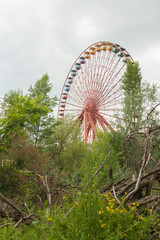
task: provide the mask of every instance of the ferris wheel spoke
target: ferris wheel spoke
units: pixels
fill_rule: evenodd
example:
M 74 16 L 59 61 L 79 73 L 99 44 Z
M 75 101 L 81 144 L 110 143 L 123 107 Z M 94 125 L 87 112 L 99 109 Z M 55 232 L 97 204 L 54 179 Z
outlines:
M 109 81 L 109 77 L 111 73 L 112 70 L 111 66 L 112 66 L 116 56 L 115 53 L 112 57 L 111 59 L 111 52 L 110 54 L 110 59 L 108 67 L 106 67 L 106 70 L 103 75 L 103 79 L 101 80 L 102 84 L 102 88 L 104 88 L 104 85 L 108 85 Z
M 83 107 L 83 102 L 81 101 L 77 98 L 76 99 L 76 95 L 75 97 L 70 95 L 68 99 L 68 102 L 70 100 L 74 102 L 75 103 L 76 103 L 81 106 Z
M 77 87 L 79 86 L 76 86 L 72 88 L 71 93 L 71 94 L 76 96 L 77 99 L 77 97 L 82 100 L 83 98 L 83 93 L 80 88 Z M 76 83 L 76 85 L 77 85 L 77 84 Z
M 85 98 L 84 97 L 84 93 L 86 89 L 86 85 L 84 80 L 82 76 L 81 77 L 77 71 L 78 82 L 77 80 L 75 83 L 75 84 L 77 88 L 81 99 Z
M 117 104 L 121 103 L 121 99 L 119 98 L 123 95 L 120 93 L 121 94 L 117 96 L 113 96 L 115 97 L 106 102 L 102 102 L 104 103 L 100 106 L 103 107 L 101 106 L 105 107 L 103 106 L 109 106 L 107 105 L 112 103 L 113 104 Z
M 104 95 L 102 101 L 103 102 L 107 100 L 112 94 L 116 94 L 118 91 L 122 91 L 121 86 L 119 86 L 120 80 L 121 82 L 121 79 L 116 82 L 116 80 L 114 81 L 115 80 L 113 79 L 114 80 L 112 81 L 116 83 L 112 84 L 108 90 Z M 118 89 L 117 87 L 118 85 Z
M 104 130 L 106 128 L 105 125 L 102 120 L 98 113 L 95 113 L 95 114 L 97 118 L 97 119 Z
M 100 107 L 99 111 L 101 111 L 110 112 L 114 110 L 115 111 L 121 111 L 123 109 L 119 108 L 109 108 L 111 109 L 107 108 L 107 109 L 102 108 L 102 110 Z
M 118 83 L 117 83 L 111 87 L 107 95 L 104 95 L 103 100 L 102 98 L 102 103 L 107 101 L 107 100 L 113 96 L 117 96 L 115 95 L 119 92 L 121 92 L 121 87 L 117 88 L 116 87 Z
M 111 52 L 110 55 L 110 59 L 108 67 L 106 67 L 106 71 L 105 71 L 102 83 L 103 88 L 104 88 L 104 84 L 107 85 L 109 84 L 109 77 L 111 73 L 112 69 L 112 66 L 114 62 L 116 55 L 114 54 L 111 58 Z
M 85 108 L 84 111 L 84 142 L 87 142 L 88 135 L 87 124 L 87 112 Z
M 100 118 L 103 123 L 104 124 L 112 131 L 114 132 L 115 131 L 112 127 L 110 123 L 100 114 L 98 113 L 99 120 Z
M 119 83 L 119 80 L 117 80 L 118 74 L 119 76 L 120 70 L 121 72 L 124 66 L 122 66 L 117 73 L 113 76 L 114 73 L 116 69 L 114 66 L 114 71 L 113 69 L 112 74 L 108 80 L 108 83 L 104 85 L 103 90 L 106 89 L 106 92 L 105 97 L 107 95 L 110 90 L 110 87 L 112 89 L 117 85 L 116 83 Z M 113 83 L 114 85 L 114 86 L 113 88 Z M 118 65 L 118 62 L 117 63 Z M 114 83 L 115 82 L 115 85 Z
M 101 89 L 99 92 L 101 93 L 102 96 L 103 94 L 102 101 L 104 97 L 106 94 L 107 96 L 107 94 L 109 87 L 111 84 L 113 80 L 110 79 L 108 74 L 107 76 L 103 75 L 105 76 L 101 76 L 103 77 L 102 82 L 102 83 L 106 81 L 106 84 L 102 84 Z M 111 71 L 110 74 L 111 76 Z M 107 78 L 108 76 L 108 80 Z
M 87 115 L 91 126 L 94 133 L 96 134 L 97 133 L 95 124 L 90 112 L 87 112 Z
M 66 112 L 69 111 L 79 112 L 81 109 L 80 110 L 74 109 L 65 109 Z
M 123 120 L 124 120 L 124 119 L 117 117 L 118 116 L 108 114 L 103 112 L 98 112 L 102 115 L 106 115 L 105 116 L 118 119 Z
M 74 103 L 67 102 L 67 105 L 74 106 L 75 107 L 82 108 L 82 106 L 73 104 Z
M 118 76 L 124 67 L 124 65 L 122 65 L 120 69 L 119 69 L 114 76 L 113 73 L 110 79 L 109 78 L 110 82 L 109 84 L 108 82 L 108 89 L 111 85 L 112 84 L 115 82 L 118 82 L 116 83 L 120 82 L 122 77 L 119 78 L 118 77 Z M 115 72 L 115 68 L 113 72 L 114 73 Z M 107 86 L 106 84 L 105 87 Z M 118 80 L 116 79 L 118 78 Z
M 87 131 L 87 138 L 91 129 L 91 124 L 89 123 Z

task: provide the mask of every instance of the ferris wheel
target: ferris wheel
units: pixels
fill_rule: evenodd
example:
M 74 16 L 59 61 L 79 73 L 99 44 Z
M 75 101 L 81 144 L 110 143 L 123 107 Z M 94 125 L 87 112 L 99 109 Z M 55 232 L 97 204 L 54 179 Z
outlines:
M 113 119 L 115 116 L 115 112 L 120 111 L 123 97 L 123 92 L 121 86 L 121 81 L 126 69 L 126 65 L 129 59 L 133 62 L 132 58 L 125 48 L 121 47 L 120 45 L 105 41 L 101 41 L 93 44 L 83 51 L 73 64 L 66 78 L 62 89 L 58 109 L 58 119 L 63 118 L 67 113 L 74 115 L 75 121 L 80 120 L 84 142 L 92 141 L 94 139 L 98 129 L 102 130 L 115 131 L 112 125 Z

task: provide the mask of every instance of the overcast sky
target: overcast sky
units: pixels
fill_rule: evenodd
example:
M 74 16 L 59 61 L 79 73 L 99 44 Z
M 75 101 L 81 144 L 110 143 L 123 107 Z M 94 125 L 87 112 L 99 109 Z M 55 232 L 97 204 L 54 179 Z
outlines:
M 160 0 L 70 0 L 0 0 L 0 97 L 3 97 L 4 93 L 11 89 L 15 90 L 19 88 L 26 92 L 29 87 L 34 84 L 36 80 L 41 78 L 47 72 L 54 87 L 52 94 L 59 96 L 65 79 L 71 66 L 75 60 L 85 48 L 97 41 L 108 41 L 119 44 L 129 52 L 135 61 L 139 61 L 144 81 L 159 83 L 160 79 Z

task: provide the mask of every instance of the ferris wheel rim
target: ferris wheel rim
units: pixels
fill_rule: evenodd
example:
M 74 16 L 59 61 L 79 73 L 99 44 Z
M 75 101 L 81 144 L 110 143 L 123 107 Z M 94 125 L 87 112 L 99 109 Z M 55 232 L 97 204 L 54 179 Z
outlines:
M 71 72 L 71 71 L 75 65 L 76 63 L 83 54 L 89 49 L 93 46 L 98 45 L 96 44 L 101 44 L 105 42 L 108 45 L 112 45 L 119 49 L 122 54 L 123 54 L 123 51 L 121 50 L 122 46 L 118 44 L 113 43 L 108 41 L 100 41 L 96 42 L 92 44 L 88 47 L 84 49 L 81 53 L 76 59 L 72 65 L 65 79 L 62 89 L 59 102 L 58 108 L 57 119 L 61 118 L 60 117 L 59 115 L 60 107 L 60 101 L 62 98 L 62 94 L 63 96 L 65 86 L 67 82 L 69 76 Z M 134 63 L 134 61 L 132 57 L 126 49 L 125 50 L 126 52 L 129 56 L 131 61 Z M 124 55 L 125 58 L 128 63 L 128 58 Z

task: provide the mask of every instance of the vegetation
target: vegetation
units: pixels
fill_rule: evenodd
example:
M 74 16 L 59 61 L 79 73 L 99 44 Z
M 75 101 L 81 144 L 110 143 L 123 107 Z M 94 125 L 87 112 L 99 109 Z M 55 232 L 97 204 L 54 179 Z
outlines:
M 62 121 L 56 121 L 53 112 L 57 99 L 50 97 L 52 85 L 47 74 L 30 87 L 26 96 L 21 90 L 15 91 L 10 91 L 4 95 L 0 121 L 0 239 L 4 240 L 9 239 L 53 239 L 57 240 L 66 239 L 83 240 L 93 239 L 97 240 L 156 239 L 160 239 L 159 206 L 159 193 L 160 175 L 159 146 L 160 142 L 159 135 L 160 130 L 158 109 L 160 100 L 156 86 L 142 83 L 142 77 L 138 63 L 129 62 L 122 83 L 125 99 L 124 97 L 123 122 L 117 122 L 117 129 L 116 133 L 108 132 L 99 132 L 92 144 L 82 143 L 80 127 L 78 122 L 74 123 L 71 116 L 66 116 Z

